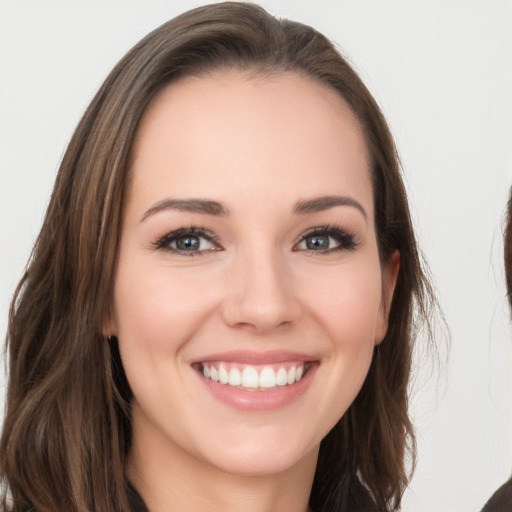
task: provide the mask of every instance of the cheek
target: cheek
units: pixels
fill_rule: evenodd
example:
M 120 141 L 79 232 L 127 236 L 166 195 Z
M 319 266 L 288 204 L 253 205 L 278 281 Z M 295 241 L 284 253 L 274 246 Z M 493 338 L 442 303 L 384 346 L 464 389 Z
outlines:
M 351 265 L 329 269 L 328 274 L 315 280 L 315 299 L 308 302 L 308 306 L 311 317 L 315 318 L 316 324 L 321 327 L 327 340 L 326 351 L 327 356 L 323 362 L 326 376 L 323 382 L 323 397 L 317 406 L 329 420 L 325 422 L 329 429 L 343 416 L 357 395 L 367 375 L 373 356 L 377 330 L 381 317 L 381 277 L 380 268 L 378 264 Z M 314 283 L 303 283 L 311 287 Z
M 304 288 L 316 291 L 307 302 L 310 311 L 329 332 L 334 342 L 356 349 L 362 343 L 368 342 L 373 346 L 377 326 L 381 318 L 381 297 L 382 293 L 380 268 L 378 264 L 358 264 L 342 266 L 325 270 L 323 277 L 318 276 L 313 282 L 304 282 Z
M 115 283 L 114 293 L 115 317 L 121 357 L 126 376 L 136 400 L 154 424 L 171 424 L 173 420 L 171 412 L 175 408 L 178 397 L 172 390 L 181 390 L 181 397 L 185 403 L 194 400 L 190 390 L 179 386 L 189 365 L 180 364 L 185 358 L 185 348 L 196 333 L 205 323 L 212 309 L 215 298 L 210 287 L 205 287 L 203 279 L 194 279 L 187 270 L 170 268 L 164 264 L 158 263 L 152 265 L 132 259 L 125 258 L 119 265 Z M 162 413 L 163 404 L 168 404 L 168 412 Z
M 212 309 L 215 301 L 212 287 L 204 286 L 205 280 L 195 278 L 188 270 L 173 270 L 160 265 L 142 267 L 135 262 L 127 261 L 120 265 L 116 279 L 114 299 L 117 334 L 126 354 L 128 350 L 140 355 L 144 352 L 154 353 L 157 358 L 167 353 L 174 354 L 192 335 Z

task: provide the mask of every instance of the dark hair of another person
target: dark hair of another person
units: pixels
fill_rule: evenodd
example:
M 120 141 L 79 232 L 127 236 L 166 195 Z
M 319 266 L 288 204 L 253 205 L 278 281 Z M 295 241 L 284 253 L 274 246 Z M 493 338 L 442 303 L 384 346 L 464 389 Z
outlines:
M 139 122 L 149 104 L 167 84 L 187 76 L 206 76 L 211 72 L 233 69 L 263 76 L 290 72 L 319 82 L 337 91 L 360 122 L 371 160 L 377 242 L 382 265 L 396 249 L 400 252 L 400 267 L 394 297 L 390 308 L 388 334 L 375 352 L 366 381 L 351 407 L 322 442 L 309 504 L 316 511 L 353 511 L 370 499 L 374 511 L 398 510 L 409 475 L 405 460 L 414 465 L 415 439 L 408 413 L 408 387 L 412 347 L 418 322 L 428 322 L 433 299 L 431 288 L 422 270 L 393 139 L 378 105 L 353 69 L 326 38 L 309 26 L 286 20 L 278 20 L 256 5 L 229 2 L 197 8 L 169 21 L 145 37 L 114 68 L 90 104 L 74 134 L 63 157 L 47 213 L 28 266 L 11 305 L 7 341 L 9 360 L 9 380 L 5 421 L 1 442 L 0 476 L 4 487 L 3 506 L 12 511 L 126 512 L 144 508 L 124 474 L 131 441 L 130 388 L 124 374 L 116 343 L 106 343 L 102 331 L 112 301 L 113 283 L 125 194 L 130 180 L 130 153 Z
M 512 312 L 512 190 L 511 188 L 507 209 L 504 238 L 504 259 L 507 294 L 510 307 Z M 481 512 L 508 512 L 512 511 L 512 478 L 511 478 L 499 488 L 488 501 Z
M 506 283 L 508 301 L 512 312 L 512 190 L 511 188 L 509 200 L 507 206 L 507 211 L 504 238 L 504 259 Z

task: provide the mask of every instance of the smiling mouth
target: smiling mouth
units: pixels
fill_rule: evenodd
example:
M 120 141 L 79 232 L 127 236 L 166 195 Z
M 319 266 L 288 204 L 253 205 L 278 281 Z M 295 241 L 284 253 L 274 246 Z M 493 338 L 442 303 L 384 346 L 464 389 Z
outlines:
M 270 365 L 249 365 L 218 361 L 220 362 L 206 362 L 194 364 L 194 367 L 205 379 L 238 389 L 248 391 L 268 391 L 292 385 L 301 380 L 307 373 L 312 366 L 312 362 L 292 362 L 284 364 Z

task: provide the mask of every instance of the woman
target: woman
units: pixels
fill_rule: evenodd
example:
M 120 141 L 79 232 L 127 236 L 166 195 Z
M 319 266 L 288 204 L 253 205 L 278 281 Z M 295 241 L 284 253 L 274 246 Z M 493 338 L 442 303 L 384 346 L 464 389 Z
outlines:
M 255 5 L 228 3 L 199 8 L 177 17 L 148 35 L 119 62 L 89 106 L 66 151 L 33 258 L 12 302 L 8 338 L 10 375 L 5 423 L 1 443 L 4 504 L 9 510 L 250 510 L 377 511 L 397 510 L 407 481 L 405 454 L 414 455 L 414 435 L 407 411 L 407 388 L 413 339 L 414 301 L 419 319 L 428 320 L 431 290 L 421 268 L 394 145 L 384 118 L 364 85 L 324 36 L 304 25 L 275 19 Z
M 507 293 L 510 306 L 512 307 L 512 189 L 508 204 L 504 240 L 504 258 Z M 512 510 L 512 477 L 500 487 L 492 496 L 488 501 L 481 512 L 506 512 Z

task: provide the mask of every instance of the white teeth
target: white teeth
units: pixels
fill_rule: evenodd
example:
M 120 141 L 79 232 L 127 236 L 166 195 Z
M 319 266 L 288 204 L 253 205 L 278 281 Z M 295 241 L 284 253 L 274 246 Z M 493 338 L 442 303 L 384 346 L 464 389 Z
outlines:
M 245 367 L 242 373 L 242 386 L 248 388 L 259 388 L 259 377 L 258 373 L 254 368 L 250 367 Z
M 242 383 L 242 375 L 240 371 L 236 368 L 232 368 L 229 373 L 229 385 L 234 386 L 240 386 Z
M 259 378 L 259 387 L 266 388 L 272 388 L 276 386 L 276 373 L 272 368 L 266 367 L 261 371 Z
M 276 375 L 276 384 L 280 386 L 286 385 L 288 382 L 288 378 L 287 373 L 285 369 L 281 367 L 278 371 Z
M 219 382 L 223 384 L 227 384 L 229 381 L 229 375 L 225 368 L 221 365 L 218 372 L 219 378 Z
M 295 382 L 296 368 L 292 366 L 289 370 L 287 376 L 288 374 L 288 379 L 287 381 L 289 385 L 293 384 Z
M 238 368 L 234 366 L 228 370 L 230 363 L 216 363 L 216 365 L 210 364 L 202 364 L 202 372 L 205 378 L 217 382 L 235 387 L 239 387 L 251 389 L 272 389 L 281 386 L 290 385 L 301 380 L 304 374 L 304 364 L 299 364 L 288 369 L 281 367 L 276 371 L 270 366 L 266 366 L 261 369 L 259 374 L 257 369 L 251 366 L 245 366 L 242 371 Z

